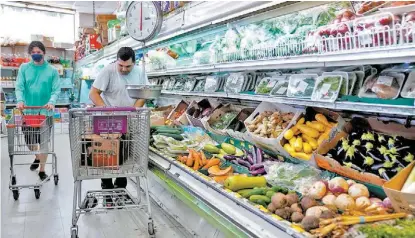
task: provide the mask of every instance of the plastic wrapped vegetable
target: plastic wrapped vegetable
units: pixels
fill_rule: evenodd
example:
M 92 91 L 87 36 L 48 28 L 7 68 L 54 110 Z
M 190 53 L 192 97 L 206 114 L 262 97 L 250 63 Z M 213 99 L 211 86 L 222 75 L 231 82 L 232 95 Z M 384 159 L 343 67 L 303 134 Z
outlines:
M 231 73 L 227 79 L 226 81 L 225 88 L 225 92 L 230 93 L 240 93 L 243 89 L 244 83 L 245 85 L 245 80 L 247 79 L 246 74 L 242 73 Z
M 188 92 L 193 91 L 194 88 L 196 83 L 196 79 L 194 78 L 188 78 L 185 83 L 184 86 L 183 91 Z
M 316 88 L 315 86 L 314 91 L 312 95 L 312 100 L 317 101 L 322 101 L 333 102 L 337 99 L 342 83 L 343 78 L 339 76 L 322 76 L 317 79 Z
M 283 80 L 279 80 L 274 87 L 270 93 L 271 96 L 286 96 L 287 91 L 289 83 L 289 81 L 285 79 Z
M 211 75 L 213 76 L 208 76 L 205 83 L 204 90 L 206 92 L 216 92 L 219 88 L 220 84 L 219 86 L 220 81 L 219 76 L 215 75 Z
M 287 94 L 288 97 L 309 98 L 311 98 L 314 88 L 317 75 L 297 74 L 299 75 L 292 75 L 289 80 L 289 82 Z
M 198 80 L 195 86 L 194 91 L 197 92 L 203 92 L 205 87 L 206 80 L 205 78 L 199 79 L 197 77 Z

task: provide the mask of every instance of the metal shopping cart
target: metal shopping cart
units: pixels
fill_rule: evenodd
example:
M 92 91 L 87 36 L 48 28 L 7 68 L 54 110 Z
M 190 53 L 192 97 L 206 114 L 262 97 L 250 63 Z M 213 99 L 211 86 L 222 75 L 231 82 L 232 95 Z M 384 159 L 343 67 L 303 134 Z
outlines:
M 54 151 L 54 130 L 53 117 L 45 107 L 25 107 L 22 111 L 14 109 L 11 118 L 7 124 L 8 149 L 10 160 L 10 172 L 11 170 L 9 187 L 12 191 L 14 200 L 18 200 L 19 196 L 19 189 L 26 188 L 34 189 L 36 199 L 39 199 L 40 195 L 40 189 L 45 182 L 49 181 L 53 175 L 55 185 L 58 185 L 59 177 L 57 171 L 57 157 Z M 17 185 L 17 180 L 14 168 L 14 166 L 21 165 L 30 165 L 30 163 L 14 163 L 14 156 L 19 155 L 37 155 L 42 154 L 52 155 L 52 162 L 47 164 L 52 164 L 52 172 L 50 176 L 43 181 L 33 184 L 21 184 Z
M 113 108 L 105 107 L 103 108 L 73 109 L 69 113 L 69 130 L 72 162 L 74 182 L 74 190 L 71 234 L 72 238 L 78 238 L 78 229 L 77 222 L 81 214 L 89 212 L 106 212 L 110 209 L 123 209 L 127 210 L 147 207 L 148 225 L 148 232 L 151 236 L 155 234 L 151 211 L 147 180 L 147 174 L 150 126 L 150 109 L 122 108 Z M 135 177 L 137 181 L 137 197 L 133 197 L 128 190 L 119 188 L 87 191 L 83 198 L 81 186 L 83 180 L 93 179 L 112 178 L 117 177 Z M 140 178 L 144 180 L 144 190 L 146 198 L 146 204 L 141 204 L 141 197 Z

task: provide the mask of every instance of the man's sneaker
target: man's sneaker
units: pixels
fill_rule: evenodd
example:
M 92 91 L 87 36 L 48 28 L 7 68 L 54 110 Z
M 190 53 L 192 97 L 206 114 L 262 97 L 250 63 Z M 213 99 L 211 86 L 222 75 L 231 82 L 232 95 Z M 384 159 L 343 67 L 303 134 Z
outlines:
M 36 158 L 32 164 L 31 163 L 30 170 L 32 171 L 36 170 L 39 166 L 40 161 L 37 159 Z
M 48 175 L 44 172 L 39 172 L 39 174 L 38 174 L 40 179 L 43 181 L 44 180 L 48 178 Z

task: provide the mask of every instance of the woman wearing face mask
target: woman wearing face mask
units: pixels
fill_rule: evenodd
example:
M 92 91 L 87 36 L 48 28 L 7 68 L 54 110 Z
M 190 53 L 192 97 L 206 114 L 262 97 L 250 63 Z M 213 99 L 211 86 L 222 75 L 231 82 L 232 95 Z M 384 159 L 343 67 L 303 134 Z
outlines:
M 29 63 L 22 64 L 19 69 L 16 85 L 17 108 L 23 110 L 25 106 L 45 106 L 47 110 L 53 110 L 60 91 L 59 75 L 57 69 L 47 63 L 44 58 L 46 52 L 45 47 L 40 41 L 34 41 L 29 44 L 28 51 L 32 59 Z M 42 181 L 48 177 L 45 172 L 45 165 L 47 158 L 47 154 L 37 154 L 33 164 L 29 167 L 32 171 L 36 170 L 40 164 L 39 176 Z M 25 134 L 25 140 L 30 150 L 36 150 L 40 141 L 40 137 L 39 133 L 32 133 L 34 132 Z

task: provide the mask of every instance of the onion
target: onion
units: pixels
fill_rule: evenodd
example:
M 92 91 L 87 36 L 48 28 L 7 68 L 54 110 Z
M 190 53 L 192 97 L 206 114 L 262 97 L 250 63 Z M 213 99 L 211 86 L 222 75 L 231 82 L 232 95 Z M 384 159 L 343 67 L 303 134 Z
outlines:
M 335 205 L 336 196 L 331 194 L 332 195 L 328 195 L 324 196 L 322 200 L 323 204 L 328 205 L 332 205 L 336 206 Z
M 335 177 L 328 182 L 328 186 L 329 190 L 335 194 L 343 193 L 347 193 L 349 188 L 349 186 L 346 181 L 346 180 L 340 177 Z
M 388 209 L 393 209 L 393 207 L 390 199 L 388 197 L 384 199 L 383 202 L 382 201 L 384 207 Z
M 315 182 L 313 186 L 309 189 L 308 193 L 308 197 L 309 196 L 315 199 L 319 199 L 323 198 L 327 191 L 326 185 L 323 182 L 319 181 L 317 182 Z
M 353 185 L 354 184 L 355 184 L 357 183 L 353 180 L 347 180 L 346 182 L 348 183 L 349 187 Z
M 373 197 L 368 199 L 371 201 L 371 204 L 380 203 L 382 203 L 382 200 L 378 198 Z
M 364 210 L 365 208 L 370 206 L 371 204 L 370 200 L 366 197 L 360 197 L 356 199 L 356 209 L 359 210 Z
M 318 218 L 320 218 L 321 215 L 323 211 L 328 211 L 329 209 L 327 207 L 323 206 L 316 206 L 309 208 L 306 212 L 306 216 L 314 216 Z
M 355 201 L 350 195 L 346 194 L 342 194 L 338 196 L 335 201 L 335 204 L 337 208 L 343 211 L 349 210 L 353 210 L 355 207 L 356 206 Z
M 355 199 L 359 197 L 365 197 L 369 198 L 369 192 L 366 186 L 365 186 L 361 184 L 355 184 L 351 186 L 348 191 L 348 194 Z

